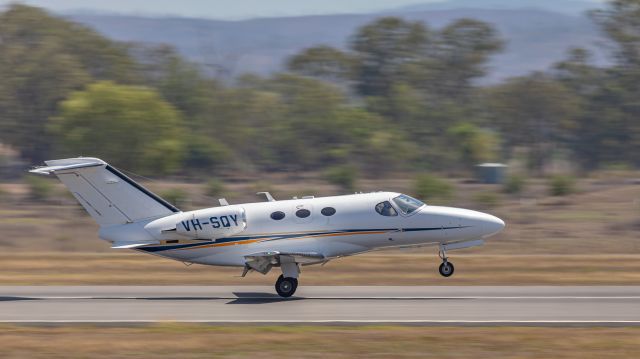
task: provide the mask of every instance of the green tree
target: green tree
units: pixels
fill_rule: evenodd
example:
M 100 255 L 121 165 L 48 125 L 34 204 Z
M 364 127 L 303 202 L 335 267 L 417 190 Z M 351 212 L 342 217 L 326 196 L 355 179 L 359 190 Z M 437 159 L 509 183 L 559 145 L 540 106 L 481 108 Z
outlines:
M 435 198 L 444 199 L 448 199 L 452 197 L 454 190 L 453 186 L 445 180 L 429 174 L 421 174 L 416 177 L 413 192 L 416 197 L 417 198 L 429 201 Z
M 347 81 L 352 78 L 353 74 L 354 61 L 353 57 L 349 54 L 329 46 L 316 46 L 304 50 L 300 53 L 293 56 L 288 60 L 287 67 L 292 72 L 306 76 L 316 77 L 334 82 L 342 82 Z
M 342 190 L 347 191 L 353 191 L 355 187 L 357 181 L 358 173 L 357 169 L 352 166 L 336 166 L 334 167 L 330 167 L 326 172 L 325 176 L 328 182 L 334 185 L 339 186 Z
M 180 56 L 175 49 L 167 45 L 152 46 L 144 45 L 134 45 L 130 51 L 138 62 L 141 75 L 145 84 L 158 90 L 162 96 L 182 113 L 187 122 L 195 123 L 210 115 L 208 105 L 219 90 L 219 85 L 213 80 L 207 77 L 196 64 L 190 63 Z
M 49 130 L 56 135 L 62 152 L 72 155 L 95 155 L 106 159 L 123 168 L 135 168 L 150 174 L 163 174 L 172 172 L 180 168 L 184 152 L 184 136 L 179 114 L 173 107 L 162 99 L 156 91 L 144 87 L 120 85 L 105 81 L 92 84 L 85 90 L 72 93 L 68 99 L 61 103 L 59 116 L 53 119 Z
M 612 0 L 605 8 L 592 13 L 593 18 L 605 33 L 613 46 L 616 65 L 608 70 L 608 79 L 602 85 L 599 92 L 594 99 L 601 107 L 585 120 L 592 121 L 600 114 L 600 123 L 607 126 L 595 139 L 602 145 L 601 149 L 607 155 L 604 161 L 628 162 L 640 167 L 640 156 L 636 156 L 640 148 L 640 82 L 640 0 Z
M 576 125 L 576 119 L 580 111 L 580 99 L 560 82 L 541 74 L 534 74 L 528 77 L 514 78 L 489 90 L 489 99 L 494 123 L 500 130 L 507 148 L 511 149 L 520 146 L 530 148 L 530 167 L 541 172 L 555 150 L 568 144 L 569 137 Z
M 18 149 L 22 157 L 33 162 L 42 161 L 49 153 L 52 140 L 46 129 L 48 118 L 55 114 L 58 103 L 71 92 L 79 89 L 96 79 L 110 79 L 123 82 L 131 82 L 136 80 L 135 64 L 128 55 L 124 46 L 111 42 L 90 29 L 68 21 L 53 17 L 40 9 L 21 5 L 11 5 L 4 13 L 0 13 L 0 106 L 0 141 L 11 145 Z
M 496 31 L 490 24 L 471 19 L 460 19 L 448 25 L 438 33 L 437 48 L 435 55 L 436 61 L 428 61 L 426 65 L 428 69 L 427 74 L 428 86 L 438 86 L 430 92 L 436 92 L 443 96 L 454 98 L 459 98 L 468 95 L 474 79 L 480 78 L 486 74 L 486 64 L 491 56 L 501 49 L 503 44 Z
M 613 0 L 608 2 L 608 6 L 602 9 L 591 12 L 592 17 L 613 43 L 615 47 L 615 54 L 617 61 L 617 65 L 626 71 L 634 73 L 636 75 L 640 74 L 640 31 L 640 0 Z
M 461 123 L 450 128 L 447 133 L 450 139 L 452 147 L 456 149 L 458 160 L 457 162 L 463 165 L 466 171 L 472 170 L 474 165 L 483 162 L 492 161 L 496 160 L 499 147 L 499 142 L 495 133 L 480 128 L 475 125 L 468 123 Z
M 379 96 L 384 97 L 388 95 L 394 83 L 400 80 L 402 66 L 420 59 L 426 53 L 429 39 L 429 32 L 422 22 L 409 22 L 393 17 L 386 17 L 374 21 L 360 28 L 354 36 L 350 47 L 355 53 L 356 62 L 356 86 L 359 94 L 363 96 Z

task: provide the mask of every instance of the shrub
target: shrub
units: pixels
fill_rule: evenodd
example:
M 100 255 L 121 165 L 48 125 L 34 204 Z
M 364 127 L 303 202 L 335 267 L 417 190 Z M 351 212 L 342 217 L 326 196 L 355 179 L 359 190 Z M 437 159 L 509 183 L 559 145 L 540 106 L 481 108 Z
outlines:
M 25 181 L 28 187 L 29 193 L 29 198 L 35 201 L 45 201 L 49 199 L 53 191 L 53 185 L 51 181 L 42 177 L 33 175 L 25 177 Z
M 453 192 L 453 186 L 445 180 L 436 177 L 431 175 L 424 174 L 417 177 L 415 183 L 414 192 L 417 198 L 423 199 L 427 200 L 431 198 L 438 198 L 447 199 L 451 197 Z
M 512 175 L 508 177 L 503 186 L 503 192 L 510 194 L 519 194 L 523 191 L 526 186 L 526 181 L 524 176 L 518 175 Z
M 499 205 L 500 201 L 500 197 L 498 193 L 492 192 L 479 192 L 474 195 L 473 199 L 475 203 L 479 206 L 483 208 L 493 208 Z
M 211 179 L 206 183 L 205 188 L 205 195 L 209 196 L 210 197 L 218 197 L 222 196 L 225 190 L 225 188 L 224 184 L 221 180 L 215 179 Z
M 563 196 L 568 195 L 575 192 L 575 178 L 571 176 L 567 175 L 555 175 L 550 179 L 549 186 L 549 193 L 553 196 Z
M 162 192 L 161 197 L 177 207 L 179 207 L 185 203 L 187 199 L 187 195 L 185 191 L 181 189 L 177 188 L 172 188 L 166 190 Z
M 357 170 L 353 166 L 337 166 L 329 168 L 326 172 L 325 176 L 328 182 L 341 188 L 346 191 L 353 191 L 357 180 L 358 174 Z

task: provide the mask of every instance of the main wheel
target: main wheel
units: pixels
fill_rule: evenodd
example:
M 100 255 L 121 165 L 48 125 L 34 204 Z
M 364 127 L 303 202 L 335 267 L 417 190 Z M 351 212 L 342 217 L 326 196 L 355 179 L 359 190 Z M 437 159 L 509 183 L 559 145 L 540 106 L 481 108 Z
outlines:
M 297 288 L 298 284 L 298 280 L 295 278 L 286 278 L 281 274 L 275 285 L 275 288 L 278 294 L 282 297 L 288 297 L 292 296 L 295 292 Z
M 454 272 L 454 267 L 452 263 L 447 261 L 448 262 L 443 262 L 439 267 L 439 272 L 442 276 L 447 277 L 451 276 Z

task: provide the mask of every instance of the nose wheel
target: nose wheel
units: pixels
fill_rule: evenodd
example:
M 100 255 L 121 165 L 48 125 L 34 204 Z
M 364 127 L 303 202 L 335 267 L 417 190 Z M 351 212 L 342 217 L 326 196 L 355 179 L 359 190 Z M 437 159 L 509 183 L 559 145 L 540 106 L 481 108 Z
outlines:
M 446 277 L 450 277 L 454 272 L 454 267 L 452 263 L 447 261 L 448 262 L 443 262 L 439 267 L 439 272 L 442 276 Z
M 444 249 L 439 250 L 439 256 L 442 260 L 443 261 L 441 265 L 439 267 L 439 273 L 444 277 L 450 277 L 454 272 L 454 265 L 450 262 L 449 262 Z

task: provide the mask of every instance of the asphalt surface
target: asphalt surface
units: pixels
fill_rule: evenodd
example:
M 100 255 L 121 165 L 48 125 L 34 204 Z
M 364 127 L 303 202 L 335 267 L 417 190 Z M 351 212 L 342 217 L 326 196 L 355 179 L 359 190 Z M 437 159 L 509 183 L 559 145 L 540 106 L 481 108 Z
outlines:
M 340 287 L 300 286 L 294 298 L 283 299 L 275 295 L 273 287 L 253 286 L 221 287 L 206 286 L 0 286 L 0 322 L 31 323 L 65 323 L 69 322 L 126 323 L 165 321 L 223 323 L 393 323 L 450 325 L 514 325 L 640 325 L 640 286 L 540 287 L 502 287 L 470 286 L 452 287 L 378 286 L 362 287 L 344 286 Z

